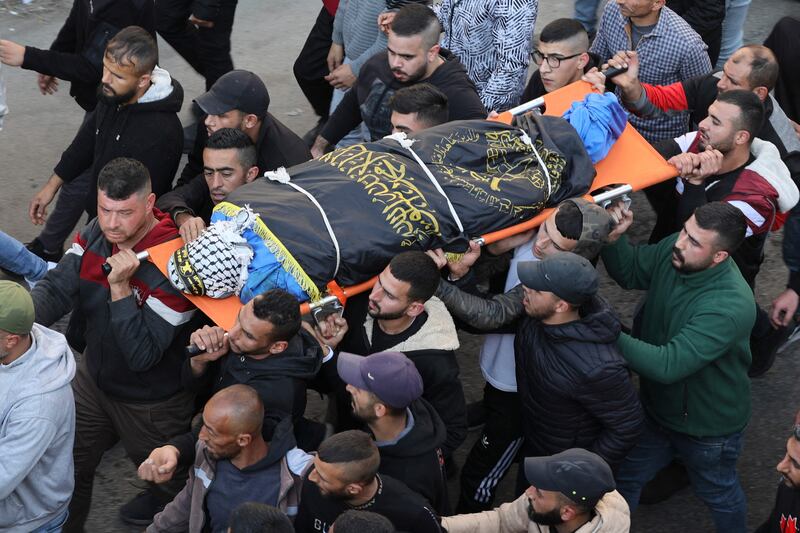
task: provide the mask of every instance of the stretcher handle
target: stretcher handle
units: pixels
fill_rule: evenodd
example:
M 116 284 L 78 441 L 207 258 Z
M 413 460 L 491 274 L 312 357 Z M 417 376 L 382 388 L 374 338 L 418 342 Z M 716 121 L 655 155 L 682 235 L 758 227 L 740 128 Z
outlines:
M 147 250 L 136 253 L 136 257 L 140 262 L 148 259 L 151 256 Z M 112 269 L 111 265 L 106 262 L 101 265 L 102 273 L 107 277 L 111 273 Z
M 545 106 L 545 96 L 540 97 L 510 109 L 487 120 L 511 124 L 513 117 L 527 113 L 535 109 L 541 108 Z M 627 71 L 627 67 L 616 68 L 612 67 L 601 72 L 607 77 L 605 78 L 610 79 L 622 73 Z

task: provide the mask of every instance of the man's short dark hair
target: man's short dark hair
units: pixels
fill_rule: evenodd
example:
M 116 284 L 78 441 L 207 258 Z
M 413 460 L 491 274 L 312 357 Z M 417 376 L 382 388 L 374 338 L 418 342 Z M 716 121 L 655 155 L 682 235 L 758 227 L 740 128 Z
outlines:
M 766 87 L 769 92 L 775 88 L 779 75 L 779 66 L 774 54 L 769 48 L 763 45 L 752 44 L 741 47 L 747 49 L 751 52 L 750 73 L 747 78 L 752 89 L 761 86 Z
M 392 275 L 399 280 L 410 284 L 407 300 L 415 302 L 425 302 L 433 296 L 438 286 L 440 279 L 440 274 L 433 259 L 421 251 L 408 251 L 397 255 L 390 261 L 389 266 Z
M 129 26 L 119 31 L 107 44 L 105 54 L 113 59 L 115 63 L 125 66 L 132 65 L 136 74 L 141 75 L 152 72 L 158 62 L 158 50 L 156 41 L 150 33 L 138 26 Z
M 758 135 L 763 123 L 765 114 L 763 103 L 753 91 L 739 90 L 730 90 L 719 94 L 716 99 L 719 102 L 723 102 L 734 105 L 739 108 L 740 112 L 735 126 L 737 130 L 744 130 L 748 132 L 751 140 Z
M 746 238 L 747 223 L 744 214 L 737 208 L 727 202 L 717 201 L 708 203 L 697 208 L 694 212 L 695 220 L 701 229 L 712 231 L 717 234 L 716 245 L 717 250 L 725 251 L 731 254 L 735 252 Z
M 448 107 L 448 99 L 446 95 L 430 83 L 418 83 L 398 90 L 389 101 L 389 105 L 392 111 L 403 114 L 417 113 L 416 119 L 424 124 L 426 128 L 435 126 L 447 122 L 449 118 Z
M 323 462 L 331 464 L 347 464 L 346 475 L 346 483 L 368 483 L 372 481 L 377 473 L 380 465 L 380 457 L 378 449 L 374 441 L 367 433 L 357 430 L 348 430 L 331 436 L 320 444 L 318 451 L 318 457 Z
M 151 178 L 148 170 L 140 161 L 130 158 L 120 157 L 111 160 L 102 168 L 98 175 L 98 190 L 102 191 L 107 197 L 113 200 L 124 200 L 136 193 L 147 194 L 151 193 Z
M 582 24 L 575 19 L 565 18 L 559 18 L 546 25 L 542 30 L 539 37 L 539 41 L 545 43 L 554 43 L 573 39 L 577 37 L 584 37 L 586 41 L 588 51 L 588 33 Z
M 391 26 L 391 31 L 396 35 L 402 37 L 409 37 L 422 35 L 424 44 L 427 48 L 431 48 L 439 42 L 439 38 L 441 31 L 441 26 L 434 12 L 428 7 L 424 5 L 415 3 L 407 5 L 398 10 Z
M 222 128 L 213 133 L 207 140 L 205 148 L 221 150 L 226 149 L 235 149 L 241 166 L 246 170 L 256 165 L 257 159 L 257 152 L 254 144 L 248 135 L 239 129 L 229 128 Z
M 578 241 L 581 236 L 583 228 L 583 217 L 581 211 L 574 202 L 563 202 L 558 206 L 558 210 L 555 217 L 555 222 L 556 228 L 565 238 Z
M 350 509 L 346 511 L 337 517 L 334 523 L 336 533 L 393 533 L 396 531 L 391 521 L 386 517 L 374 512 Z
M 271 342 L 288 341 L 297 334 L 301 326 L 301 317 L 299 309 L 299 303 L 295 296 L 282 289 L 277 288 L 266 291 L 253 299 L 253 311 L 256 318 L 270 322 L 272 329 Z
M 231 533 L 294 533 L 292 523 L 284 512 L 270 505 L 253 502 L 246 502 L 236 507 L 230 515 L 228 523 Z

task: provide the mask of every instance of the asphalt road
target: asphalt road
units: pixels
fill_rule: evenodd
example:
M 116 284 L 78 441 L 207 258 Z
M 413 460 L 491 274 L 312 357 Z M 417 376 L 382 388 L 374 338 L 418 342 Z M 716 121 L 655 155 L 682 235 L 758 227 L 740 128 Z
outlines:
M 63 149 L 68 145 L 82 117 L 82 112 L 69 97 L 65 83 L 55 97 L 39 95 L 33 72 L 2 68 L 7 82 L 10 113 L 0 134 L 0 185 L 3 191 L 0 212 L 0 228 L 22 240 L 31 240 L 39 231 L 27 220 L 27 204 L 33 194 L 48 178 Z M 292 76 L 292 65 L 321 6 L 317 0 L 240 0 L 233 35 L 233 48 L 236 67 L 252 70 L 262 76 L 271 92 L 271 112 L 300 135 L 316 122 L 315 118 Z M 746 431 L 744 449 L 738 465 L 742 483 L 748 498 L 748 521 L 751 529 L 757 526 L 770 510 L 778 477 L 773 468 L 784 453 L 785 442 L 796 410 L 800 407 L 798 378 L 800 371 L 797 346 L 779 357 L 773 369 L 763 378 L 752 382 L 753 415 Z M 142 528 L 127 527 L 116 518 L 119 505 L 140 490 L 133 467 L 118 446 L 108 453 L 96 475 L 94 503 L 86 531 L 92 532 L 133 532 Z M 48 47 L 65 18 L 69 7 L 67 0 L 36 0 L 25 6 L 14 0 L 0 0 L 0 37 L 39 47 Z M 706 508 L 686 489 L 663 504 L 641 508 L 634 514 L 632 531 L 706 531 L 712 528 Z M 800 16 L 800 4 L 795 0 L 754 0 L 746 26 L 745 42 L 762 42 L 775 22 L 786 13 Z M 768 257 L 758 281 L 757 296 L 762 305 L 769 305 L 770 299 L 781 291 L 787 275 L 780 257 L 780 234 L 771 236 L 767 251 Z M 476 360 L 479 339 L 465 334 L 459 356 L 468 401 L 479 399 L 484 385 Z M 188 99 L 203 92 L 203 80 L 167 45 L 161 41 L 161 64 L 182 82 Z M 640 295 L 623 292 L 606 278 L 601 290 L 626 320 Z M 571 15 L 571 2 L 540 0 L 536 31 L 555 18 Z M 647 234 L 653 219 L 641 194 L 633 200 L 638 219 L 632 231 L 640 237 Z M 501 485 L 500 500 L 511 499 L 512 475 Z M 473 432 L 457 456 L 462 461 L 478 432 Z M 316 411 L 322 412 L 318 401 L 312 400 Z M 182 118 L 189 119 L 186 101 Z M 456 494 L 457 486 L 451 484 L 451 493 Z

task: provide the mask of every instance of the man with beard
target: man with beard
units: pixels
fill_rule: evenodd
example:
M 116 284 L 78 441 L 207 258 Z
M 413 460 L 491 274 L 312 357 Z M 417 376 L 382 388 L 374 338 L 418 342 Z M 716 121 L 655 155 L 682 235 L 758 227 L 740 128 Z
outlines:
M 450 514 L 442 453 L 440 448 L 445 436 L 445 428 L 439 416 L 430 404 L 421 398 L 423 390 L 423 381 L 413 362 L 400 352 L 385 352 L 375 353 L 366 357 L 343 352 L 338 354 L 337 371 L 351 396 L 353 416 L 367 426 L 374 437 L 381 456 L 380 472 L 391 476 L 403 482 L 410 488 L 426 498 L 439 514 Z
M 256 163 L 256 149 L 250 138 L 241 130 L 230 128 L 223 128 L 215 132 L 208 138 L 203 154 L 203 174 L 177 187 L 157 200 L 157 207 L 171 216 L 179 228 L 181 236 L 186 243 L 198 238 L 209 223 L 215 205 L 225 200 L 228 194 L 239 187 L 254 180 L 258 174 Z
M 750 361 L 749 335 L 755 319 L 754 295 L 730 257 L 744 240 L 748 225 L 745 215 L 731 203 L 718 201 L 699 206 L 684 224 L 680 232 L 652 245 L 631 246 L 623 235 L 633 222 L 633 212 L 617 206 L 611 210 L 618 223 L 602 253 L 603 261 L 610 276 L 624 289 L 647 290 L 640 323 L 633 334 L 621 333 L 616 344 L 632 370 L 639 375 L 641 400 L 646 412 L 644 432 L 616 472 L 617 487 L 634 511 L 637 506 L 642 487 L 677 455 L 685 464 L 694 493 L 710 508 L 717 531 L 744 532 L 746 527 L 746 503 L 736 470 L 736 463 L 742 446 L 742 434 L 750 415 L 750 383 L 747 373 Z
M 155 199 L 147 169 L 137 160 L 119 158 L 111 161 L 99 172 L 97 217 L 79 233 L 74 243 L 55 268 L 39 281 L 32 291 L 37 323 L 48 327 L 68 313 L 85 317 L 86 348 L 72 383 L 76 412 L 76 425 L 74 451 L 75 487 L 64 531 L 81 531 L 90 509 L 94 474 L 105 452 L 118 442 L 122 443 L 130 459 L 138 466 L 151 449 L 171 437 L 187 431 L 194 407 L 193 396 L 180 387 L 180 375 L 193 307 L 151 262 L 138 260 L 136 253 L 175 238 L 178 232 L 171 219 L 153 207 Z M 186 473 L 182 469 L 172 484 L 146 490 L 121 509 L 122 518 L 148 524 L 157 507 L 170 500 L 183 486 Z M 106 277 L 101 268 L 105 262 L 112 268 Z
M 786 444 L 786 454 L 776 467 L 781 476 L 773 509 L 766 521 L 757 529 L 754 533 L 788 533 L 797 529 L 797 522 L 800 515 L 800 425 L 795 425 L 793 431 Z
M 233 70 L 220 77 L 208 91 L 194 101 L 205 115 L 198 122 L 194 144 L 179 178 L 177 184 L 182 185 L 191 181 L 203 173 L 204 163 L 204 150 L 208 137 L 222 128 L 231 128 L 243 131 L 255 145 L 257 154 L 256 165 L 261 173 L 300 164 L 310 159 L 310 153 L 303 140 L 268 112 L 270 97 L 267 89 L 262 80 L 253 72 L 242 70 Z
M 628 533 L 630 526 L 630 515 L 627 504 L 617 491 L 611 469 L 598 455 L 580 448 L 572 448 L 551 456 L 524 458 L 524 475 L 530 485 L 522 496 L 493 510 L 480 513 L 457 515 L 443 518 L 442 525 L 451 533 Z
M 265 441 L 261 434 L 265 408 L 257 392 L 247 385 L 236 384 L 219 391 L 207 402 L 203 411 L 203 422 L 196 448 L 194 465 L 184 488 L 155 518 L 146 531 L 152 533 L 175 531 L 199 532 L 204 531 L 227 531 L 232 512 L 242 503 L 252 502 L 276 506 L 291 517 L 296 513 L 303 475 L 311 463 L 311 456 L 296 448 L 288 421 L 277 428 L 270 441 Z M 150 465 L 143 464 L 140 471 Z
M 97 175 L 108 162 L 117 157 L 128 157 L 142 162 L 149 172 L 153 194 L 157 196 L 169 191 L 181 157 L 183 135 L 178 115 L 183 99 L 183 90 L 178 82 L 170 77 L 169 73 L 157 66 L 158 56 L 156 42 L 152 35 L 140 27 L 131 26 L 122 30 L 109 41 L 103 59 L 103 77 L 97 93 L 98 105 L 87 117 L 70 145 L 64 152 L 48 182 L 30 201 L 29 216 L 34 224 L 40 225 L 46 222 L 47 208 L 63 184 L 73 182 L 88 172 L 85 186 L 69 195 L 61 195 L 56 205 L 56 212 L 66 209 L 61 216 L 49 217 L 47 226 L 38 238 L 47 258 L 60 256 L 64 242 L 80 218 L 84 208 L 91 218 L 97 214 Z
M 439 271 L 434 261 L 422 251 L 411 251 L 398 254 L 383 271 L 369 294 L 348 300 L 344 318 L 339 318 L 335 324 L 324 323 L 319 340 L 330 347 L 363 356 L 384 351 L 401 352 L 413 362 L 422 377 L 423 387 L 422 397 L 431 404 L 446 426 L 446 440 L 441 444 L 444 457 L 448 460 L 466 437 L 467 429 L 465 400 L 455 353 L 460 345 L 453 320 L 442 302 L 433 296 L 440 279 Z M 333 365 L 325 365 L 326 381 L 332 389 L 337 401 L 337 430 L 358 428 L 361 424 L 353 418 L 350 406 L 350 396 L 345 388 L 346 384 L 335 372 Z
M 351 430 L 329 436 L 320 446 L 310 469 L 303 482 L 298 512 L 294 524 L 296 533 L 316 533 L 328 531 L 338 516 L 349 510 L 367 510 L 384 516 L 390 520 L 398 531 L 412 531 L 416 533 L 441 533 L 440 520 L 427 501 L 394 478 L 378 473 L 381 461 L 377 446 L 369 435 L 361 431 Z
M 311 150 L 313 157 L 320 157 L 328 147 L 337 143 L 362 121 L 366 124 L 372 139 L 376 140 L 390 134 L 392 129 L 389 99 L 398 89 L 424 81 L 440 89 L 449 101 L 449 120 L 481 119 L 486 117 L 486 112 L 473 83 L 457 58 L 438 44 L 441 28 L 435 13 L 425 5 L 409 4 L 398 11 L 389 30 L 387 50 L 374 55 L 361 67 L 356 85 L 347 93 L 318 136 Z

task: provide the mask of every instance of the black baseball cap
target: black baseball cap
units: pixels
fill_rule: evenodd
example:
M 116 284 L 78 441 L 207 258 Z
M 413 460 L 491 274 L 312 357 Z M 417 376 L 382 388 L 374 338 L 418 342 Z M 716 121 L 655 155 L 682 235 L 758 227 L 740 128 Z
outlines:
M 560 298 L 573 305 L 581 305 L 592 298 L 597 292 L 599 283 L 597 271 L 586 258 L 570 252 L 559 252 L 539 261 L 532 261 L 520 262 L 517 267 L 518 277 L 524 286 L 534 290 L 554 293 Z
M 423 388 L 422 378 L 413 362 L 401 352 L 391 352 L 387 351 L 364 356 L 343 352 L 338 353 L 337 370 L 340 377 L 344 382 L 353 386 L 373 393 L 385 404 L 398 409 L 406 408 L 415 400 L 422 396 Z
M 255 74 L 249 71 L 241 70 L 233 70 L 221 76 L 207 92 L 194 100 L 204 112 L 211 115 L 219 115 L 234 109 L 261 117 L 266 116 L 270 101 L 269 94 L 263 81 Z
M 582 504 L 594 509 L 599 500 L 607 493 L 616 489 L 614 477 L 610 467 L 601 457 L 596 454 L 580 448 L 573 448 L 551 456 L 541 457 L 529 457 L 524 459 L 524 470 L 526 478 L 530 484 L 541 490 L 560 492 L 575 503 Z

